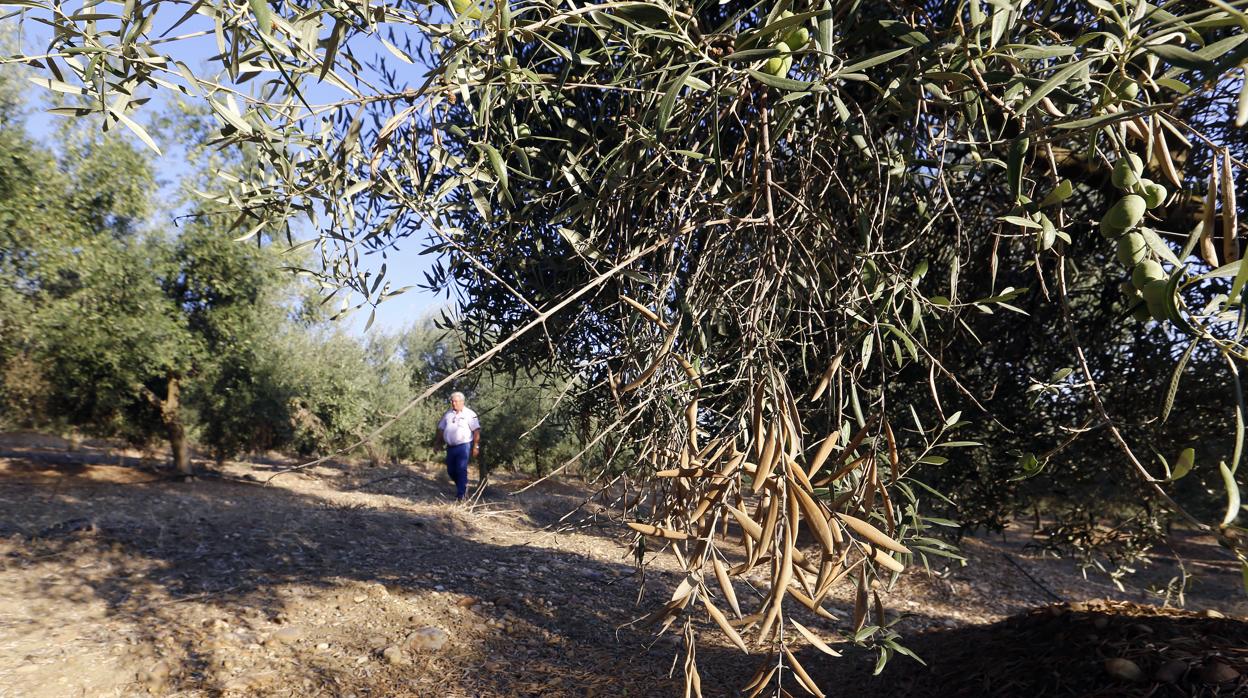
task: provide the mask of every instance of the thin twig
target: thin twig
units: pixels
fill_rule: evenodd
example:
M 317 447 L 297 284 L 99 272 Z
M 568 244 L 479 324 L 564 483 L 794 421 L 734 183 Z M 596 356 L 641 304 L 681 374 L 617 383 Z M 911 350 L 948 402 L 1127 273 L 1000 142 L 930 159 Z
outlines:
M 1081 369 L 1086 380 L 1095 408 L 1109 430 L 1115 442 L 1127 457 L 1135 470 L 1144 482 L 1148 486 L 1179 515 L 1203 532 L 1211 532 L 1212 528 L 1194 517 L 1176 502 L 1160 485 L 1137 458 L 1119 430 L 1116 423 L 1108 413 L 1102 401 L 1082 346 L 1075 331 L 1067 290 L 1065 270 L 1066 256 L 1060 256 L 1058 262 L 1058 290 L 1064 323 Z
M 560 302 L 541 313 L 531 321 L 463 367 L 452 372 L 414 398 L 391 418 L 364 438 L 333 453 L 305 463 L 278 471 L 265 480 L 266 485 L 280 475 L 301 470 L 325 462 L 334 457 L 351 451 L 378 436 L 418 404 L 444 386 L 486 364 L 505 348 L 536 327 L 544 325 L 546 321 L 591 291 L 602 285 L 638 260 L 670 242 L 677 235 L 665 237 L 634 253 L 594 279 Z M 676 235 L 687 232 L 700 224 L 687 224 Z M 717 221 L 709 221 L 702 225 L 716 225 Z

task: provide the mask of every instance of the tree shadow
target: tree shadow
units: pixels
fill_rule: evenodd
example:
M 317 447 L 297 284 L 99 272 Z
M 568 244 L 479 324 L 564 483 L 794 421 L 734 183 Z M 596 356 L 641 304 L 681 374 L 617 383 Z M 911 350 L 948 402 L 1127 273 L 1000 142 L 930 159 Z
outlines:
M 123 692 L 198 692 L 235 695 L 540 696 L 648 696 L 683 694 L 681 642 L 670 634 L 656 641 L 651 627 L 620 624 L 658 608 L 680 579 L 672 572 L 651 567 L 642 581 L 628 562 L 524 541 L 485 524 L 509 503 L 533 523 L 563 500 L 544 502 L 541 497 L 584 498 L 563 485 L 535 498 L 492 494 L 478 513 L 435 503 L 448 486 L 431 466 L 316 473 L 333 487 L 296 489 L 221 479 L 152 482 L 145 474 L 111 466 L 68 467 L 11 460 L 0 464 L 0 499 L 8 505 L 0 531 L 8 596 L 40 605 L 27 625 L 14 625 L 16 641 L 46 632 L 48 624 L 72 621 L 73 609 L 102 608 L 100 627 L 116 634 L 136 675 Z M 930 664 L 930 669 L 897 655 L 878 679 L 871 676 L 876 652 L 840 645 L 846 656 L 836 660 L 807 647 L 797 654 L 805 669 L 834 696 L 1235 695 L 1242 683 L 1205 684 L 1205 666 L 1218 660 L 1248 677 L 1248 635 L 1242 622 L 1122 605 L 1038 611 L 987 626 L 930 630 L 940 619 L 908 613 L 902 642 Z M 767 656 L 743 656 L 695 612 L 703 693 L 708 696 L 736 696 Z M 1105 672 L 1104 659 L 1131 658 L 1145 675 L 1139 684 L 1115 680 Z M 449 641 L 437 651 L 418 651 L 410 645 L 413 633 L 428 626 L 444 629 Z M 798 614 L 799 621 L 828 638 L 848 629 L 843 607 L 836 623 Z M 368 483 L 391 475 L 412 485 L 395 493 L 365 497 Z M 1186 662 L 1177 687 L 1153 680 L 1166 661 Z M 781 674 L 790 693 L 801 693 L 791 674 Z
M 666 571 L 650 570 L 641 588 L 630 564 L 516 542 L 486 543 L 472 515 L 452 508 L 415 512 L 334 500 L 286 489 L 223 481 L 121 483 L 113 465 L 61 474 L 55 493 L 49 477 L 31 477 L 23 467 L 0 469 L 0 498 L 27 502 L 7 514 L 21 531 L 48 531 L 50 522 L 89 521 L 82 529 L 13 536 L 7 541 L 9 572 L 24 570 L 10 593 L 61 608 L 102 601 L 108 619 L 128 628 L 125 639 L 139 668 L 133 689 L 274 694 L 295 685 L 295 692 L 376 695 L 542 695 L 665 695 L 678 692 L 681 670 L 669 675 L 680 647 L 669 639 L 655 641 L 650 628 L 619 625 L 657 607 L 679 580 Z M 735 650 L 725 651 L 721 662 L 710 644 L 699 655 L 706 666 L 724 664 L 723 681 L 708 671 L 709 695 L 728 695 L 737 676 Z M 451 633 L 446 649 L 424 654 L 406 647 L 412 631 L 435 625 Z M 383 650 L 396 645 L 405 650 L 398 663 L 387 663 Z
M 469 498 L 476 507 L 491 511 L 508 511 L 520 514 L 525 524 L 554 532 L 570 532 L 616 539 L 620 531 L 619 522 L 611 519 L 612 503 L 619 500 L 620 487 L 603 492 L 594 483 L 565 481 L 555 478 L 544 480 L 534 477 L 496 469 L 483 481 L 475 465 L 470 470 Z M 455 491 L 441 463 L 391 463 L 376 467 L 335 464 L 337 484 L 344 490 L 399 496 L 414 502 L 429 501 L 450 501 Z
M 959 697 L 1002 696 L 1059 696 L 1082 697 L 1157 696 L 1248 696 L 1248 622 L 1229 618 L 1118 601 L 1096 601 L 1051 605 L 1030 610 L 995 623 L 917 634 L 906 639 L 906 644 L 929 664 L 903 663 L 893 671 L 886 671 L 888 692 L 878 681 L 863 696 L 920 695 Z

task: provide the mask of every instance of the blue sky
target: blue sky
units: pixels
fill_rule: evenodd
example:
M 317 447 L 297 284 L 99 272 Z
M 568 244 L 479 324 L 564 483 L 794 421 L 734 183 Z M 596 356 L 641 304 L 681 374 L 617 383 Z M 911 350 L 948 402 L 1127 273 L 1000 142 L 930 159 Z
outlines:
M 454 299 L 413 288 L 402 294 L 391 298 L 379 305 L 369 333 L 397 331 L 452 303 Z M 378 253 L 361 258 L 362 270 L 376 271 L 383 261 L 387 263 L 387 280 L 396 288 L 420 283 L 431 266 L 432 256 L 419 254 L 424 248 L 417 239 L 409 239 L 396 250 L 388 250 L 385 261 Z M 186 154 L 176 143 L 163 142 L 158 130 L 148 129 L 162 151 L 159 157 L 123 127 L 118 132 L 151 156 L 159 179 L 164 182 L 163 195 L 171 197 L 189 170 Z M 30 134 L 48 143 L 60 122 L 67 117 L 47 114 L 44 110 L 50 105 L 42 99 L 48 94 L 31 85 L 31 105 L 27 126 Z M 216 53 L 215 41 L 210 35 L 178 42 L 173 55 L 193 67 L 206 66 L 210 57 Z M 27 21 L 23 27 L 22 41 L 28 49 L 46 47 L 47 37 L 41 26 Z M 371 310 L 366 306 L 338 320 L 353 334 L 363 334 Z M 161 94 L 135 115 L 135 120 L 147 126 L 167 103 Z M 323 85 L 309 95 L 315 100 L 339 98 L 343 94 L 331 86 Z M 195 19 L 179 28 L 178 34 L 204 28 L 193 26 Z M 412 66 L 412 81 L 418 80 L 426 70 L 420 66 Z

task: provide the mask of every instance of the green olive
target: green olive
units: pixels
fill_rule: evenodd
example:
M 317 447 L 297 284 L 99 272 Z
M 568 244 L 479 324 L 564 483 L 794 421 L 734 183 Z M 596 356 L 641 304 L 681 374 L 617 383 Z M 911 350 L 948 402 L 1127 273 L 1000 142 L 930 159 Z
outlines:
M 807 45 L 810 38 L 810 34 L 808 29 L 804 27 L 799 27 L 788 34 L 784 39 L 784 43 L 793 51 L 799 50 Z
M 1132 271 L 1132 282 L 1135 287 L 1145 293 L 1146 300 L 1148 298 L 1147 289 L 1150 283 L 1157 281 L 1166 281 L 1166 276 L 1164 270 L 1160 264 L 1156 261 L 1151 259 L 1146 259 L 1137 264 Z
M 1165 301 L 1168 288 L 1168 281 L 1163 278 L 1149 281 L 1143 288 L 1141 292 L 1145 300 L 1150 303 L 1162 303 Z
M 1120 158 L 1115 164 L 1111 176 L 1111 180 L 1116 187 L 1123 190 L 1129 190 L 1138 182 L 1143 170 L 1143 164 L 1138 156 L 1129 153 L 1124 157 Z
M 1147 208 L 1152 209 L 1159 207 L 1164 203 L 1168 195 L 1167 189 L 1161 183 L 1150 183 L 1147 187 L 1144 196 Z
M 1117 258 L 1124 266 L 1134 267 L 1145 259 L 1147 252 L 1147 245 L 1143 236 L 1136 232 L 1131 232 L 1117 240 Z
M 1142 219 L 1146 210 L 1146 201 L 1138 195 L 1130 194 L 1120 200 L 1108 210 L 1101 220 L 1100 225 L 1101 232 L 1107 239 L 1115 240 L 1123 234 L 1138 224 Z

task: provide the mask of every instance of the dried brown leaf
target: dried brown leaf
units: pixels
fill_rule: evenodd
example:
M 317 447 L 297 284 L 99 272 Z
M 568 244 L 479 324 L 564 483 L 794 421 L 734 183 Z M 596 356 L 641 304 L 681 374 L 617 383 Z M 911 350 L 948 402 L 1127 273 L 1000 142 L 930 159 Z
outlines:
M 692 468 L 682 468 L 670 469 L 656 472 L 654 476 L 660 478 L 691 478 L 704 477 L 713 474 L 712 472 L 700 467 L 694 467 Z
M 830 363 L 821 376 L 815 388 L 812 392 L 811 397 L 812 402 L 818 401 L 829 385 L 832 378 L 840 366 L 843 358 L 843 354 L 837 354 Z
M 717 502 L 722 495 L 728 488 L 728 482 L 722 482 L 710 485 L 694 510 L 690 518 L 690 522 L 695 522 L 700 521 L 713 504 Z
M 856 562 L 846 567 L 827 579 L 817 590 L 814 600 L 817 603 L 821 603 L 825 595 L 841 580 L 857 568 L 865 563 L 866 558 L 859 558 Z M 846 554 L 849 550 L 845 550 L 842 555 Z
M 635 390 L 646 383 L 655 373 L 663 361 L 664 356 L 660 355 L 644 370 L 640 373 L 636 379 L 626 385 L 620 390 L 621 394 L 626 394 Z
M 683 532 L 659 527 L 653 525 L 640 522 L 627 522 L 628 526 L 644 535 L 673 540 L 684 540 L 688 538 L 687 534 Z
M 751 435 L 754 440 L 753 442 L 756 457 L 761 457 L 765 435 L 763 434 L 765 389 L 764 384 L 760 382 L 755 384 L 752 408 L 752 430 Z
M 698 448 L 698 428 L 697 424 L 698 408 L 698 399 L 691 400 L 685 411 L 686 422 L 686 426 L 688 433 L 689 446 L 696 451 Z
M 759 543 L 759 554 L 769 553 L 774 546 L 774 535 L 781 507 L 780 498 L 768 495 L 764 500 L 762 504 L 765 511 Z
M 744 690 L 749 692 L 748 698 L 756 698 L 770 683 L 771 679 L 777 671 L 778 667 L 769 657 L 765 662 L 750 683 L 746 686 Z
M 790 479 L 795 485 L 808 492 L 813 492 L 813 486 L 804 470 L 787 454 L 784 455 L 786 469 L 786 473 L 790 475 Z
M 896 523 L 891 498 L 883 484 L 877 480 L 874 485 L 882 500 L 880 508 L 884 513 L 888 529 L 886 533 L 891 539 L 896 533 Z
M 838 657 L 842 656 L 840 652 L 836 651 L 827 644 L 812 631 L 796 621 L 790 618 L 790 622 L 807 641 L 822 652 L 834 657 Z
M 825 698 L 825 695 L 816 684 L 796 658 L 786 647 L 783 651 L 789 662 L 794 674 L 806 690 L 819 698 Z
M 837 545 L 832 532 L 832 528 L 819 505 L 806 491 L 799 487 L 790 487 L 790 492 L 796 503 L 801 509 L 808 525 L 829 555 L 835 552 Z
M 819 448 L 810 462 L 810 466 L 808 472 L 808 477 L 812 479 L 826 461 L 839 440 L 839 431 L 833 431 L 821 442 Z
M 899 456 L 896 442 L 893 431 L 889 422 L 885 420 L 883 426 L 888 448 L 890 468 L 893 482 L 895 483 L 899 478 Z
M 738 647 L 742 652 L 748 654 L 749 651 L 744 641 L 734 628 L 730 625 L 728 620 L 719 609 L 714 606 L 708 598 L 704 595 L 702 599 L 710 616 L 734 645 Z
M 795 587 L 791 587 L 786 591 L 800 603 L 820 617 L 830 620 L 836 620 L 836 617 L 811 598 Z
M 686 638 L 686 644 L 688 648 L 686 657 L 685 666 L 686 685 L 685 698 L 702 698 L 700 676 L 697 667 L 695 652 L 691 637 L 687 633 Z
M 756 541 L 761 541 L 763 530 L 747 513 L 731 505 L 725 505 L 733 515 L 743 530 L 745 534 Z
M 872 558 L 877 564 L 890 570 L 899 573 L 904 571 L 904 565 L 891 556 L 885 551 L 877 548 L 873 548 L 873 553 Z
M 685 576 L 672 594 L 670 601 L 675 602 L 690 596 L 694 590 L 698 588 L 699 580 L 691 573 Z
M 635 300 L 627 296 L 621 295 L 620 297 L 624 302 L 632 307 L 645 318 L 665 330 L 668 329 L 667 325 L 660 319 L 658 315 L 642 304 Z
M 1200 239 L 1200 245 L 1201 255 L 1205 262 L 1214 268 L 1219 266 L 1218 254 L 1213 242 L 1213 235 L 1216 224 L 1216 208 L 1218 193 L 1219 176 L 1218 160 L 1215 156 L 1211 161 L 1211 168 L 1202 217 Z
M 687 376 L 695 385 L 699 389 L 703 388 L 701 378 L 694 366 L 683 356 L 678 354 L 673 354 L 678 363 L 685 372 Z
M 752 492 L 756 494 L 760 491 L 766 482 L 776 461 L 777 453 L 779 449 L 778 438 L 778 428 L 772 426 L 767 432 L 762 453 L 759 460 L 758 469 L 754 476 Z
M 835 515 L 849 528 L 859 535 L 877 546 L 898 552 L 908 554 L 912 552 L 905 546 L 889 537 L 871 524 L 848 514 L 839 513 Z
M 718 582 L 726 600 L 736 616 L 740 618 L 742 614 L 738 602 L 736 595 L 726 568 L 722 562 L 717 558 L 713 558 L 712 562 L 714 571 Z
M 763 616 L 761 612 L 757 612 L 755 613 L 738 619 L 728 621 L 735 628 L 745 628 L 761 620 Z
M 793 576 L 793 543 L 790 535 L 786 535 L 784 540 L 785 546 L 783 557 L 779 561 L 779 571 L 774 581 L 774 585 L 770 597 L 770 606 L 759 632 L 758 642 L 760 646 L 770 641 L 774 624 L 781 614 L 783 600 Z
M 1173 185 L 1178 188 L 1182 187 L 1182 178 L 1176 168 L 1162 128 L 1158 125 L 1153 135 L 1153 145 L 1154 153 L 1160 165 L 1162 172 Z
M 848 463 L 832 474 L 815 483 L 816 486 L 823 486 L 836 481 L 853 471 L 865 462 L 871 460 L 874 456 L 869 454 L 860 457 Z

